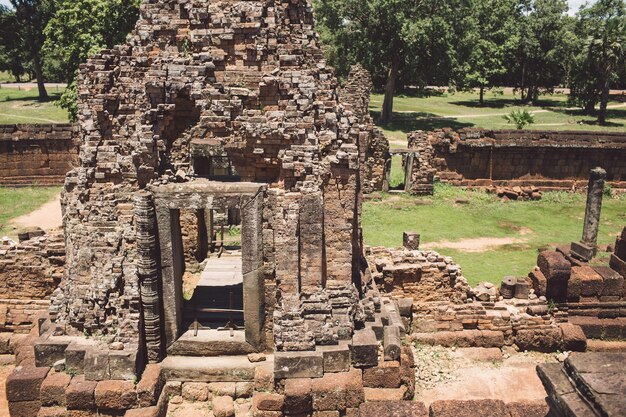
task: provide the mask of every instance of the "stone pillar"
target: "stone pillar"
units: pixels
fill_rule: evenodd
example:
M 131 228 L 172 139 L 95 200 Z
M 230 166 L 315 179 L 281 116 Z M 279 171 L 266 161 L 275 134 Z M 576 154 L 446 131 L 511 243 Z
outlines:
M 403 235 L 403 246 L 408 249 L 411 250 L 419 250 L 420 241 L 421 235 L 417 233 L 413 232 L 404 232 Z
M 606 176 L 606 171 L 598 167 L 590 171 L 590 178 L 589 180 L 585 215 L 583 233 L 580 243 L 573 242 L 571 248 L 572 255 L 583 260 L 588 261 L 596 255 L 597 249 L 597 239 L 601 210 L 603 193 Z
M 388 157 L 390 158 L 385 161 L 384 166 L 383 178 L 382 189 L 383 192 L 388 192 L 390 187 L 389 183 L 390 181 L 391 172 L 392 158 L 392 154 Z
M 134 219 L 136 227 L 136 235 L 138 256 L 137 257 L 137 271 L 140 288 L 144 336 L 146 344 L 148 361 L 152 363 L 160 361 L 162 357 L 161 327 L 160 276 L 160 257 L 157 236 L 156 216 L 151 194 L 147 192 L 140 192 L 134 195 Z

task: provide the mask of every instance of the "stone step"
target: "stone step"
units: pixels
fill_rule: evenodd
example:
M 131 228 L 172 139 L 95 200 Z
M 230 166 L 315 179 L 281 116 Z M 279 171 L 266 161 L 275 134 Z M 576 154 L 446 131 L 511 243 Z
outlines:
M 168 356 L 162 363 L 163 374 L 166 381 L 197 382 L 250 382 L 254 380 L 255 368 L 257 364 L 250 362 L 246 356 L 221 356 L 201 358 L 202 357 L 178 356 Z M 273 356 L 268 356 L 267 360 L 273 362 Z
M 587 351 L 602 352 L 617 352 L 626 351 L 626 341 L 611 341 L 595 339 L 587 339 Z
M 626 352 L 590 352 L 586 353 L 574 353 L 562 365 L 557 363 L 542 364 L 537 367 L 537 372 L 548 394 L 549 402 L 552 409 L 559 416 L 569 417 L 620 416 L 625 415 L 626 407 Z
M 564 362 L 564 369 L 579 395 L 601 416 L 622 416 L 626 411 L 626 352 L 591 352 L 583 354 L 573 354 Z
M 596 417 L 597 415 L 593 409 L 581 398 L 560 363 L 546 363 L 537 366 L 537 373 L 545 388 L 548 395 L 548 402 L 552 410 L 559 417 Z
M 580 326 L 588 339 L 593 339 L 626 340 L 626 317 L 612 318 L 601 318 L 590 316 L 570 316 L 568 321 L 572 324 Z

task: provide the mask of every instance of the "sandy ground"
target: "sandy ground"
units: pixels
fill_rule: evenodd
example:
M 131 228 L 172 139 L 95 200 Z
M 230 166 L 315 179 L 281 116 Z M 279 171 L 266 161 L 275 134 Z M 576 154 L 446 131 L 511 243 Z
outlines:
M 546 399 L 546 392 L 536 373 L 536 364 L 556 361 L 555 354 L 542 354 L 533 352 L 525 353 L 511 351 L 503 355 L 500 349 L 468 348 L 455 350 L 439 347 L 426 347 L 416 351 L 417 376 L 416 399 L 428 405 L 437 400 L 458 400 L 499 399 L 507 403 L 519 401 L 538 401 Z M 420 376 L 420 369 L 425 375 Z
M 38 209 L 28 214 L 19 217 L 12 220 L 10 224 L 18 228 L 38 226 L 45 230 L 50 230 L 61 227 L 62 223 L 62 215 L 60 201 L 60 194 L 55 197 L 55 199 L 45 204 Z
M 465 252 L 483 252 L 495 249 L 500 246 L 514 244 L 526 243 L 526 239 L 512 238 L 507 237 L 503 238 L 486 237 L 482 238 L 466 239 L 452 242 L 450 241 L 441 241 L 425 243 L 421 245 L 421 249 L 453 249 Z

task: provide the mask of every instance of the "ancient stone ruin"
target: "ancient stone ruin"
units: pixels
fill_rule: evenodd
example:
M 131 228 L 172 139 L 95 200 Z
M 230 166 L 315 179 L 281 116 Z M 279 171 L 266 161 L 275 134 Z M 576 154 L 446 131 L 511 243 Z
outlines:
M 384 189 L 390 155 L 401 154 L 407 167 L 406 192 L 431 194 L 437 170 L 436 153 L 428 136 L 412 133 L 407 150 L 394 151 L 367 113 L 371 79 L 363 68 L 355 67 L 342 87 L 324 61 L 308 0 L 187 1 L 153 0 L 142 2 L 140 19 L 125 45 L 101 52 L 81 66 L 79 87 L 78 166 L 67 174 L 62 197 L 64 235 L 28 232 L 19 244 L 2 245 L 0 272 L 6 278 L 6 302 L 0 298 L 0 327 L 13 333 L 0 333 L 0 352 L 15 354 L 17 366 L 5 385 L 12 417 L 72 416 L 159 417 L 184 400 L 200 404 L 197 415 L 274 417 L 304 415 L 319 417 L 362 416 L 546 416 L 547 404 L 506 404 L 502 401 L 436 401 L 428 408 L 415 399 L 416 365 L 412 344 L 542 351 L 587 349 L 585 328 L 572 323 L 568 281 L 576 259 L 559 252 L 542 252 L 537 270 L 527 278 L 508 277 L 500 289 L 484 283 L 471 289 L 455 261 L 436 252 L 419 250 L 419 234 L 406 232 L 404 248 L 364 247 L 360 223 L 363 193 Z M 601 269 L 602 287 L 594 296 L 621 311 L 624 279 L 623 232 L 609 268 Z M 9 305 L 9 299 L 22 297 L 37 307 L 27 313 Z M 553 307 L 547 300 L 554 294 L 559 304 Z

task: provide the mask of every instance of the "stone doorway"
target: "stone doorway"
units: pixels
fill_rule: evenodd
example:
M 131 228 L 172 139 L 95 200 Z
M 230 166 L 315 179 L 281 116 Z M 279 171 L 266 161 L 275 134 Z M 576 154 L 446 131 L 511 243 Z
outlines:
M 164 346 L 168 354 L 208 356 L 248 353 L 262 349 L 262 332 L 264 313 L 264 295 L 262 265 L 262 218 L 263 198 L 266 186 L 258 183 L 222 182 L 200 179 L 187 183 L 162 185 L 153 189 L 153 194 L 159 239 L 162 283 L 161 299 Z M 200 247 L 205 246 L 208 250 L 206 258 L 202 260 L 203 269 L 193 295 L 187 301 L 183 289 L 183 278 L 185 267 L 180 219 L 180 210 L 195 210 L 210 223 L 209 229 L 218 233 L 204 232 L 206 241 Z M 215 213 L 221 213 L 225 222 L 241 221 L 240 248 L 229 247 L 221 226 L 215 227 L 212 220 Z M 237 325 L 237 330 L 231 328 L 230 324 Z M 228 327 L 221 332 L 217 327 Z
M 408 149 L 390 149 L 389 154 L 389 158 L 385 164 L 383 187 L 383 192 L 398 193 L 403 193 L 411 190 L 412 182 L 412 174 L 414 165 L 417 163 L 417 153 Z M 403 172 L 402 181 L 398 183 L 396 179 L 392 177 L 392 172 L 396 172 L 399 171 Z

